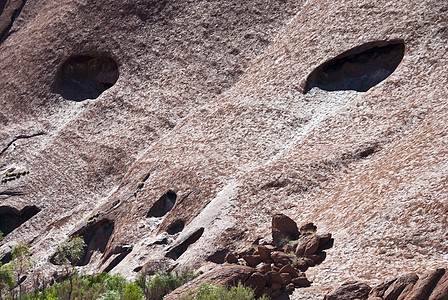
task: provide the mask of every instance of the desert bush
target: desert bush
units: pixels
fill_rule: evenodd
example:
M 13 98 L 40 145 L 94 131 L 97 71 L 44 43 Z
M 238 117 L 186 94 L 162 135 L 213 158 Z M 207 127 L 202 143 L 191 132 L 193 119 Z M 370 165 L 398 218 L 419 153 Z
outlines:
M 144 299 L 144 295 L 139 285 L 135 283 L 130 283 L 126 285 L 125 291 L 123 295 L 123 300 L 142 300 Z
M 191 271 L 187 271 L 180 274 L 176 275 L 165 272 L 159 272 L 152 276 L 148 278 L 148 274 L 144 273 L 137 278 L 136 282 L 142 290 L 147 300 L 159 300 L 163 299 L 163 297 L 190 280 L 198 276 L 196 272 Z
M 252 300 L 256 299 L 252 289 L 245 287 L 240 283 L 236 286 L 233 286 L 228 289 L 224 287 L 220 286 L 214 286 L 209 284 L 205 284 L 201 285 L 195 293 L 190 293 L 182 298 L 182 300 Z M 264 296 L 258 299 L 266 300 L 270 298 Z

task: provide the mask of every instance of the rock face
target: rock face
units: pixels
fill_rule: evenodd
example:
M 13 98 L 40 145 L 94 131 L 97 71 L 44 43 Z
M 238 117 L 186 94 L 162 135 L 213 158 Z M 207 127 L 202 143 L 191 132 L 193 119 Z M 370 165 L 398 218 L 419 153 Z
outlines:
M 361 281 L 373 285 L 379 277 L 390 278 L 418 270 L 435 270 L 447 257 L 447 162 L 448 86 L 446 55 L 448 48 L 448 3 L 444 0 L 269 1 L 265 0 L 236 1 L 109 1 L 30 0 L 0 2 L 0 200 L 3 211 L 22 212 L 25 207 L 35 207 L 38 212 L 20 224 L 1 224 L 11 232 L 0 242 L 0 259 L 6 261 L 13 245 L 22 242 L 30 245 L 36 265 L 48 278 L 60 267 L 50 264 L 57 245 L 76 233 L 91 238 L 88 257 L 81 271 L 86 273 L 110 270 L 132 278 L 142 266 L 162 262 L 165 269 L 199 268 L 216 251 L 224 249 L 237 253 L 256 240 L 271 235 L 271 215 L 282 213 L 295 220 L 312 222 L 325 232 L 331 232 L 336 244 L 328 251 L 325 262 L 306 271 L 313 285 L 290 298 L 317 299 L 344 282 Z M 310 253 L 317 244 L 315 237 L 305 245 L 296 245 L 295 251 Z M 307 269 L 316 259 L 310 256 L 298 260 L 301 269 Z M 118 254 L 113 250 L 133 246 Z M 8 176 L 28 171 L 25 176 Z M 442 296 L 444 287 L 436 287 Z

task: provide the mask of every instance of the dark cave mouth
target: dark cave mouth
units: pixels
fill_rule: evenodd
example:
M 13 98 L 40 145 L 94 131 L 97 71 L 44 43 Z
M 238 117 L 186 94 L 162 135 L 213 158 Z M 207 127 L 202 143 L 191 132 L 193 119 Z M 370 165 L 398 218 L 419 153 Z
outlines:
M 405 49 L 405 44 L 403 40 L 393 40 L 389 41 L 376 41 L 367 43 L 353 48 L 318 66 L 307 78 L 304 91 L 305 94 L 315 87 L 328 91 L 351 90 L 361 92 L 365 92 L 380 83 L 392 74 L 396 69 L 404 57 Z
M 119 70 L 117 62 L 110 55 L 104 54 L 80 54 L 69 57 L 61 66 L 57 74 L 56 87 L 56 91 L 64 98 L 69 100 L 80 101 L 97 98 L 105 91 L 113 86 L 119 78 Z
M 0 206 L 0 231 L 6 236 L 41 211 L 37 206 L 26 206 L 20 211 L 15 208 L 7 206 Z

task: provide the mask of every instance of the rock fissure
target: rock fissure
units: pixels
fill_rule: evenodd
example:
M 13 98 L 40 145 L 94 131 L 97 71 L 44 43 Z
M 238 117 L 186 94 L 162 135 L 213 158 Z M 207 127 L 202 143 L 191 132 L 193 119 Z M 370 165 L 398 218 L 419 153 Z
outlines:
M 0 151 L 0 155 L 1 155 L 8 150 L 8 149 L 12 144 L 18 140 L 23 139 L 27 139 L 43 135 L 46 133 L 44 132 L 39 132 L 34 134 L 28 135 L 19 135 L 15 137 Z

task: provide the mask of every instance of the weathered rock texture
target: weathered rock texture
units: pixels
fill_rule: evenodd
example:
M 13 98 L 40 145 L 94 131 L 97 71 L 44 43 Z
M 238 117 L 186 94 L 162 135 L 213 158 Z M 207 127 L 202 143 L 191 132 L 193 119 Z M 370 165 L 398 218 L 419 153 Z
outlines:
M 448 65 L 448 3 L 444 0 L 266 1 L 106 1 L 31 0 L 7 2 L 1 10 L 0 30 L 6 30 L 0 45 L 0 169 L 3 179 L 7 171 L 30 173 L 0 184 L 0 205 L 19 211 L 31 205 L 41 210 L 6 236 L 0 245 L 0 259 L 19 241 L 30 245 L 36 265 L 50 276 L 58 267 L 49 263 L 57 245 L 76 232 L 94 236 L 112 222 L 114 228 L 109 238 L 91 246 L 87 265 L 82 267 L 83 272 L 110 270 L 132 277 L 140 267 L 161 261 L 166 269 L 199 268 L 209 256 L 225 247 L 237 253 L 248 243 L 270 235 L 270 216 L 281 212 L 296 220 L 310 220 L 325 232 L 332 232 L 336 242 L 324 262 L 307 272 L 314 285 L 301 291 L 300 299 L 316 299 L 346 281 L 376 283 L 379 278 L 393 278 L 403 273 L 435 269 L 448 258 L 447 195 Z M 110 68 L 87 72 L 89 81 L 80 85 L 95 88 L 99 93 L 77 98 L 60 90 L 62 66 L 70 58 L 78 55 L 111 59 L 117 64 L 118 75 Z M 357 92 L 334 83 L 339 71 L 350 81 L 362 86 Z M 149 214 L 155 203 L 169 192 L 176 194 L 173 207 L 166 196 L 161 213 Z M 179 245 L 183 245 L 175 260 L 165 255 Z M 203 232 L 193 243 L 183 244 L 203 227 Z M 319 84 L 330 81 L 330 87 Z

